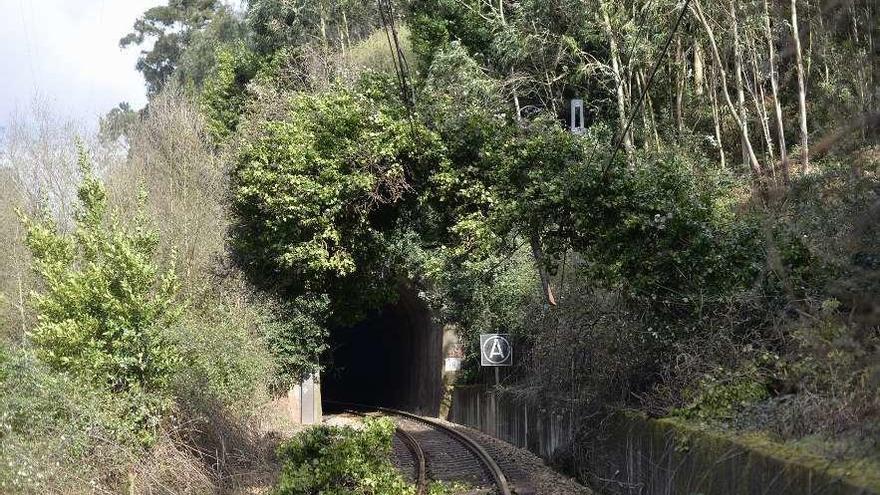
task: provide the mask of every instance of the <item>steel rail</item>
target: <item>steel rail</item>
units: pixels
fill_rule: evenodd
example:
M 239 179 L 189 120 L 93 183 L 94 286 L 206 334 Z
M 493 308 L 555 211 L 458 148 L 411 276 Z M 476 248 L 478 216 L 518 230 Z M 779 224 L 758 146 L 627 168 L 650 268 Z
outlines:
M 415 458 L 417 466 L 417 479 L 416 483 L 417 489 L 417 495 L 427 495 L 428 491 L 427 474 L 427 461 L 423 450 L 418 442 L 410 433 L 399 427 L 396 430 Z
M 440 430 L 452 437 L 473 453 L 482 463 L 493 479 L 500 495 L 511 495 L 512 493 L 506 477 L 498 464 L 480 444 L 468 436 L 434 419 L 424 417 L 404 411 L 382 407 L 326 400 L 327 403 L 364 410 L 374 410 L 415 420 Z

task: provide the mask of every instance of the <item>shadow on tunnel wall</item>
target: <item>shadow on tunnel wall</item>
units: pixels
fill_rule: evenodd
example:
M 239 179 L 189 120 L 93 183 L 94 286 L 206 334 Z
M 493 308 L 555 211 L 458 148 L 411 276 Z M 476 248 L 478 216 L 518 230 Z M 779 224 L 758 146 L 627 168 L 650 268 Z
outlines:
M 322 375 L 322 396 L 325 401 L 349 402 L 394 408 L 432 416 L 438 416 L 442 392 L 442 329 L 433 322 L 428 308 L 418 297 L 415 289 L 408 285 L 398 287 L 399 296 L 397 301 L 368 316 L 365 320 L 351 327 L 334 329 L 330 335 L 329 368 Z M 333 404 L 325 404 L 325 410 L 334 411 Z

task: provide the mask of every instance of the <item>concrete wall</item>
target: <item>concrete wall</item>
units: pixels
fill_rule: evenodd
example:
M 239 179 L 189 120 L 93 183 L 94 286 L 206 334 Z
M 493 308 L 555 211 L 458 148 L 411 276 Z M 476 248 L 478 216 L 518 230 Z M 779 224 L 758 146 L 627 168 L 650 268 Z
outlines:
M 320 378 L 310 376 L 306 380 L 291 387 L 285 395 L 276 397 L 265 406 L 271 412 L 268 416 L 278 419 L 285 430 L 287 425 L 318 424 L 322 422 L 322 407 L 320 383 Z
M 547 459 L 562 451 L 581 451 L 570 467 L 601 493 L 636 495 L 672 495 L 677 494 L 732 495 L 770 494 L 775 495 L 878 495 L 876 480 L 858 476 L 858 472 L 828 465 L 792 452 L 786 452 L 764 445 L 735 441 L 731 438 L 702 431 L 666 420 L 654 420 L 631 413 L 620 412 L 602 420 L 602 425 L 575 425 L 569 412 L 551 409 L 543 405 L 525 404 L 475 385 L 453 389 L 449 417 L 451 421 L 473 427 L 515 445 L 529 449 Z M 573 445 L 578 426 L 586 426 L 585 431 L 596 432 L 588 436 L 583 435 L 579 441 L 589 445 Z
M 497 394 L 479 386 L 458 386 L 452 392 L 452 399 L 448 417 L 450 421 L 469 426 L 512 444 L 529 449 L 545 458 L 550 458 L 562 446 L 568 443 L 573 434 L 570 415 L 563 411 L 552 411 L 516 401 L 508 396 Z

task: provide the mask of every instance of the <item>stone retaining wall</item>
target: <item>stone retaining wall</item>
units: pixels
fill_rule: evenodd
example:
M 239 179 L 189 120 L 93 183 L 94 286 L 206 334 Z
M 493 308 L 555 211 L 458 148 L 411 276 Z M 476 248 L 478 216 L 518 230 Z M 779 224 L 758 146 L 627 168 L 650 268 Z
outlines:
M 636 495 L 698 494 L 703 495 L 879 495 L 880 473 L 869 473 L 834 465 L 766 443 L 754 442 L 700 430 L 669 420 L 650 419 L 631 412 L 620 412 L 603 419 L 602 425 L 589 425 L 584 431 L 602 432 L 580 442 L 590 441 L 589 449 L 579 448 L 574 450 L 590 453 L 571 468 L 601 493 Z M 525 404 L 478 386 L 460 386 L 453 389 L 449 420 L 472 427 L 549 459 L 571 446 L 577 430 L 570 413 L 532 404 Z

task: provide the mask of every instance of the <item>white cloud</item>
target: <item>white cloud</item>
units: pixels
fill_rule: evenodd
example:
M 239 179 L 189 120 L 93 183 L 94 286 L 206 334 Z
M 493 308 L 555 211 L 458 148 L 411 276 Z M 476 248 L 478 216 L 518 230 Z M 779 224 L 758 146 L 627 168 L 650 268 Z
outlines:
M 139 48 L 119 49 L 118 42 L 130 29 L 136 18 L 149 7 L 166 2 L 157 0 L 0 0 L 0 128 L 6 123 L 15 109 L 26 108 L 32 99 L 39 96 L 54 102 L 59 112 L 95 125 L 98 117 L 122 101 L 128 101 L 137 109 L 146 102 L 144 80 L 135 69 Z

